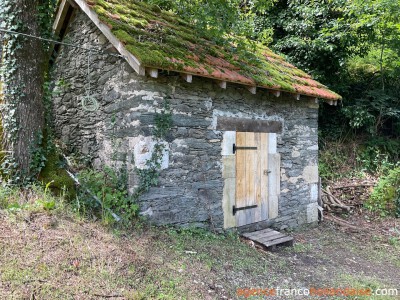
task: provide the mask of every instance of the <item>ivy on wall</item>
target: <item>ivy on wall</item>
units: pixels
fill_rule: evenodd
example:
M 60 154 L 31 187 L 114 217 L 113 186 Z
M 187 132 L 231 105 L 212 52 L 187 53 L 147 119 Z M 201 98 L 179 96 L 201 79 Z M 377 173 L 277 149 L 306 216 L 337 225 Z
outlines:
M 146 192 L 151 188 L 149 187 L 155 186 L 158 182 L 159 176 L 159 172 L 161 168 L 162 160 L 165 149 L 165 143 L 163 142 L 165 137 L 168 133 L 171 127 L 172 123 L 172 116 L 170 110 L 170 106 L 167 98 L 164 103 L 163 108 L 160 112 L 156 114 L 154 119 L 155 123 L 153 134 L 156 140 L 151 157 L 151 158 L 146 161 L 146 169 L 140 169 L 136 168 L 136 172 L 139 177 L 139 185 L 135 191 L 134 196 L 136 199 Z
M 166 97 L 162 109 L 154 115 L 154 129 L 152 133 L 155 140 L 151 157 L 146 161 L 144 169 L 135 168 L 135 172 L 138 177 L 138 185 L 131 195 L 128 195 L 128 174 L 126 162 L 120 168 L 105 166 L 95 171 L 91 169 L 82 172 L 78 175 L 83 188 L 78 193 L 78 197 L 75 204 L 77 210 L 92 214 L 97 214 L 102 220 L 106 224 L 114 223 L 115 219 L 112 213 L 116 214 L 121 218 L 124 225 L 131 226 L 134 219 L 138 216 L 139 209 L 137 202 L 142 195 L 149 191 L 150 188 L 158 184 L 161 166 L 163 157 L 166 150 L 166 145 L 164 141 L 172 126 L 172 117 L 169 104 L 169 97 Z M 115 148 L 113 149 L 112 160 L 117 159 L 115 154 L 120 144 L 112 135 L 111 140 Z M 101 202 L 95 201 L 92 196 L 86 194 L 89 189 Z M 116 122 L 116 116 L 111 116 L 111 124 L 114 126 Z M 82 203 L 82 196 L 86 201 Z
M 3 38 L 0 77 L 2 84 L 2 93 L 0 107 L 3 134 L 2 149 L 3 156 L 1 166 L 1 173 L 10 183 L 23 183 L 37 177 L 42 162 L 36 161 L 39 156 L 42 161 L 42 155 L 38 155 L 42 150 L 43 131 L 45 127 L 44 112 L 45 108 L 43 98 L 46 94 L 45 75 L 47 73 L 50 45 L 35 38 L 16 34 L 5 34 Z M 56 4 L 55 0 L 16 1 L 4 0 L 0 2 L 0 12 L 1 28 L 35 36 L 51 37 L 52 21 Z

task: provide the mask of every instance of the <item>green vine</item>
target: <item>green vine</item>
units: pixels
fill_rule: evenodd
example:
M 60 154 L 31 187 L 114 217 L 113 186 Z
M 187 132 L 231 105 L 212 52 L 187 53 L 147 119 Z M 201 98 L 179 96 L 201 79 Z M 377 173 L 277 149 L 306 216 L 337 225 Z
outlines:
M 22 81 L 15 85 L 15 76 L 21 62 L 17 62 L 16 55 L 17 51 L 27 42 L 29 38 L 13 34 L 5 34 L 3 38 L 1 63 L 2 61 L 2 66 L 0 70 L 0 82 L 2 82 L 0 103 L 1 123 L 0 127 L 4 133 L 1 148 L 1 160 L 0 173 L 10 184 L 24 184 L 37 177 L 44 165 L 46 158 L 46 149 L 42 149 L 43 145 L 43 132 L 37 132 L 36 137 L 32 142 L 29 148 L 31 159 L 28 174 L 22 173 L 12 151 L 5 151 L 12 149 L 12 145 L 17 141 L 19 131 L 22 130 L 18 114 L 18 108 L 22 99 L 25 95 L 24 91 L 25 87 Z M 29 33 L 30 29 L 28 24 L 24 24 L 19 18 L 23 11 L 16 9 L 15 1 L 9 0 L 2 0 L 2 5 L 0 5 L 0 20 L 2 20 L 1 27 L 10 30 Z M 52 24 L 54 13 L 56 6 L 56 0 L 42 0 L 37 7 L 36 16 L 41 36 L 47 38 L 52 37 Z M 43 103 L 49 103 L 51 97 L 50 94 L 47 79 L 45 80 Z M 49 52 L 50 46 L 48 42 L 41 43 L 46 54 Z M 45 105 L 46 109 L 45 112 L 48 117 L 49 112 L 48 105 Z M 47 61 L 42 62 L 47 66 Z M 2 94 L 5 89 L 7 94 Z M 41 76 L 41 74 L 35 74 L 35 76 Z M 46 124 L 48 123 L 49 118 L 47 117 Z M 46 131 L 50 133 L 50 128 Z M 48 141 L 51 139 L 46 137 Z
M 19 128 L 19 121 L 17 117 L 17 111 L 19 96 L 23 96 L 23 85 L 8 85 L 12 80 L 16 73 L 18 66 L 15 56 L 16 49 L 20 48 L 24 40 L 22 36 L 3 34 L 2 52 L 0 74 L 0 80 L 2 83 L 2 95 L 0 104 L 1 122 L 2 131 L 3 136 L 1 148 L 2 152 L 2 160 L 0 173 L 6 181 L 12 183 L 20 181 L 21 175 L 18 171 L 18 165 L 14 158 L 9 150 L 12 143 L 16 141 Z M 0 20 L 2 20 L 2 27 L 18 31 L 23 30 L 23 23 L 14 21 L 21 12 L 13 7 L 13 1 L 9 0 L 4 0 L 0 8 Z M 7 94 L 4 94 L 4 90 L 7 90 Z
M 3 38 L 2 65 L 0 72 L 0 80 L 2 83 L 2 91 L 6 88 L 8 89 L 8 95 L 2 95 L 0 110 L 2 115 L 2 127 L 5 133 L 5 140 L 12 142 L 16 140 L 18 129 L 18 120 L 16 114 L 19 96 L 23 94 L 23 85 L 17 86 L 16 85 L 8 86 L 7 83 L 12 81 L 12 79 L 18 67 L 17 62 L 14 56 L 16 49 L 21 46 L 24 38 L 21 36 L 4 34 Z M 3 4 L 0 7 L 0 20 L 2 20 L 2 27 L 19 31 L 23 29 L 23 24 L 14 21 L 21 11 L 15 10 L 11 3 L 14 1 L 8 0 L 4 0 Z
M 165 150 L 165 144 L 163 143 L 164 139 L 168 133 L 172 125 L 172 115 L 170 111 L 170 107 L 169 103 L 168 98 L 164 101 L 163 107 L 159 113 L 156 113 L 154 120 L 155 122 L 155 126 L 153 131 L 153 135 L 155 136 L 156 140 L 151 157 L 151 158 L 146 161 L 146 168 L 142 169 L 135 168 L 135 171 L 139 178 L 139 184 L 135 191 L 133 195 L 135 199 L 138 199 L 140 196 L 149 191 L 150 188 L 158 184 L 159 176 L 159 172 L 161 168 L 163 154 Z
M 163 154 L 166 150 L 164 140 L 170 129 L 172 124 L 172 118 L 168 99 L 166 99 L 160 112 L 156 112 L 154 119 L 155 124 L 153 134 L 155 141 L 151 157 L 146 161 L 144 169 L 134 168 L 140 182 L 137 187 L 130 196 L 128 193 L 128 176 L 126 162 L 121 166 L 117 167 L 117 165 L 103 167 L 101 170 L 85 170 L 79 173 L 79 178 L 84 188 L 79 190 L 76 204 L 76 210 L 85 214 L 99 214 L 105 224 L 115 223 L 111 211 L 122 217 L 123 224 L 131 227 L 133 219 L 137 217 L 139 208 L 136 201 L 153 186 L 157 185 L 159 178 L 159 172 L 161 168 Z M 117 160 L 116 153 L 121 143 L 112 135 L 111 140 L 113 147 L 112 161 Z M 92 196 L 87 197 L 87 189 L 94 193 L 99 201 L 95 201 Z M 111 116 L 111 128 L 114 128 L 117 120 L 115 115 Z M 85 202 L 79 201 L 84 198 Z

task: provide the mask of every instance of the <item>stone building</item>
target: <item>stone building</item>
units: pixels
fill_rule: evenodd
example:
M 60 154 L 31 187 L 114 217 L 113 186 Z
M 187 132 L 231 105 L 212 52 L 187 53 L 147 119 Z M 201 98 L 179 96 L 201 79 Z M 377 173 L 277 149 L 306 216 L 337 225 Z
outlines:
M 53 99 L 55 132 L 69 151 L 88 156 L 98 169 L 103 165 L 124 166 L 128 169 L 130 192 L 134 190 L 138 180 L 135 170 L 145 168 L 156 146 L 162 144 L 159 183 L 139 198 L 140 210 L 155 224 L 210 227 L 217 229 L 237 227 L 241 229 L 273 227 L 280 229 L 317 222 L 318 216 L 318 105 L 321 100 L 335 105 L 340 97 L 263 46 L 257 45 L 251 53 L 232 50 L 232 44 L 218 45 L 206 36 L 197 36 L 191 25 L 172 14 L 141 2 L 122 0 L 65 0 L 60 3 L 54 29 L 63 41 L 74 46 L 57 45 L 53 76 L 57 91 Z M 154 135 L 156 114 L 162 110 L 167 100 L 172 116 L 172 125 L 160 143 Z

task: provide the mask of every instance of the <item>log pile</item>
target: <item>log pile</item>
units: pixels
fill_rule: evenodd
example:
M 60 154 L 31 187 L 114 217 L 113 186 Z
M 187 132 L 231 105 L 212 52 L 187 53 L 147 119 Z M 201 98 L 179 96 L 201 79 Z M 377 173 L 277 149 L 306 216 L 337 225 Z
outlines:
M 324 218 L 339 225 L 340 226 L 352 231 L 359 231 L 361 228 L 355 224 L 351 223 L 349 219 L 354 219 L 355 215 L 361 215 L 363 211 L 363 205 L 368 199 L 377 181 L 375 178 L 368 178 L 358 179 L 352 178 L 354 179 L 345 179 L 326 185 L 326 188 L 320 190 L 320 204 L 323 208 L 323 215 L 319 216 L 321 221 Z M 369 226 L 363 225 L 362 227 L 365 229 Z M 342 215 L 346 215 L 345 219 L 341 218 Z
M 326 189 L 322 189 L 322 196 L 321 194 L 322 199 L 323 207 L 325 211 L 330 212 L 334 211 L 337 212 L 341 212 L 345 211 L 346 212 L 350 212 L 352 207 L 347 205 L 346 205 L 335 196 L 332 193 L 329 186 L 327 186 Z
M 355 179 L 344 179 L 327 185 L 326 188 L 321 190 L 321 198 L 325 212 L 339 213 L 337 214 L 343 213 L 356 212 L 361 213 L 362 211 L 363 205 L 368 199 L 376 183 L 376 178 L 371 178 Z

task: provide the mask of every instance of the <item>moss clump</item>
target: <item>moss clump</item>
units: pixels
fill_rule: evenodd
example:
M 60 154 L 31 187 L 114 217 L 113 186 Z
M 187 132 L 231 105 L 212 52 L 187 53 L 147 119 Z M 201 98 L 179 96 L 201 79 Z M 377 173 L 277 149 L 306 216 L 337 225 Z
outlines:
M 118 30 L 114 32 L 114 34 L 122 43 L 127 44 L 131 44 L 136 43 L 136 40 L 129 34 L 126 31 L 122 30 Z
M 49 154 L 45 166 L 40 173 L 39 180 L 43 182 L 45 185 L 51 182 L 50 189 L 57 195 L 62 195 L 64 194 L 67 200 L 72 200 L 76 198 L 76 194 L 75 183 L 62 166 L 62 162 L 56 150 L 54 148 Z
M 237 45 L 232 43 L 232 37 L 219 37 L 213 30 L 199 32 L 194 25 L 170 12 L 163 11 L 157 6 L 134 0 L 96 0 L 94 8 L 102 21 L 110 25 L 112 31 L 126 46 L 127 50 L 137 57 L 144 66 L 176 71 L 189 70 L 190 67 L 206 69 L 210 75 L 220 68 L 208 60 L 208 56 L 224 59 L 232 65 L 234 70 L 246 77 L 255 81 L 258 86 L 277 88 L 284 91 L 295 92 L 295 84 L 308 86 L 310 84 L 300 78 L 311 78 L 307 74 L 287 63 L 279 56 L 263 45 L 248 41 L 242 38 L 242 42 Z M 336 94 L 331 92 L 332 97 L 341 98 Z M 199 57 L 195 62 L 192 57 Z

